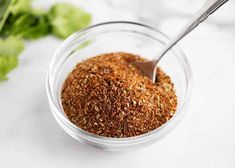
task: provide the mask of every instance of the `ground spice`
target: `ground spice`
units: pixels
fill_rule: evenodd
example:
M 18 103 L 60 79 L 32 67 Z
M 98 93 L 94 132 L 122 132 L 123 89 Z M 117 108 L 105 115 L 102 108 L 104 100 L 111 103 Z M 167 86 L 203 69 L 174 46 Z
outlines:
M 146 133 L 159 127 L 168 121 L 175 114 L 177 103 L 177 98 L 174 90 L 174 86 L 169 76 L 168 76 L 159 68 L 157 68 L 158 80 L 155 84 L 138 69 L 130 62 L 137 60 L 143 60 L 140 56 L 127 53 L 118 52 L 114 53 L 103 54 L 92 58 L 78 64 L 74 70 L 68 76 L 63 86 L 61 100 L 65 113 L 71 122 L 86 131 L 103 136 L 110 137 L 116 137 L 120 138 L 125 137 L 130 137 L 140 135 Z

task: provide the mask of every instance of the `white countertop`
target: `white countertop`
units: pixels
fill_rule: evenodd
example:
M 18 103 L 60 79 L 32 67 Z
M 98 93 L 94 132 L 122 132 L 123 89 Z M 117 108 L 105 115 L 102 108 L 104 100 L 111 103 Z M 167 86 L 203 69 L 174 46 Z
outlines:
M 186 115 L 179 125 L 168 135 L 163 139 L 152 145 L 142 149 L 134 151 L 118 153 L 104 151 L 79 143 L 64 132 L 57 124 L 50 111 L 45 90 L 45 76 L 48 64 L 55 50 L 62 42 L 54 37 L 49 36 L 33 42 L 27 42 L 26 48 L 20 57 L 20 63 L 19 67 L 10 73 L 8 81 L 0 84 L 0 167 L 25 168 L 29 167 L 58 168 L 66 167 L 70 168 L 85 167 L 100 167 L 104 168 L 114 167 L 118 168 L 123 167 L 128 167 L 168 168 L 172 167 L 187 168 L 206 168 L 210 167 L 217 168 L 235 168 L 235 45 L 235 2 L 230 1 L 210 18 L 209 20 L 194 31 L 180 43 L 191 64 L 194 77 L 194 83 L 191 103 Z M 173 35 L 200 4 L 201 0 L 194 4 L 186 0 L 179 0 L 175 1 L 167 0 L 157 0 L 159 14 L 163 15 L 164 20 L 159 19 L 157 27 L 169 35 Z M 73 3 L 82 6 L 94 14 L 94 23 L 111 20 L 139 20 L 133 13 L 118 5 L 110 6 L 107 0 L 102 0 L 98 1 L 92 0 L 69 0 Z M 53 0 L 47 2 L 37 0 L 34 6 L 39 6 L 48 7 L 52 4 L 59 1 Z M 162 6 L 167 7 L 169 14 L 163 13 Z

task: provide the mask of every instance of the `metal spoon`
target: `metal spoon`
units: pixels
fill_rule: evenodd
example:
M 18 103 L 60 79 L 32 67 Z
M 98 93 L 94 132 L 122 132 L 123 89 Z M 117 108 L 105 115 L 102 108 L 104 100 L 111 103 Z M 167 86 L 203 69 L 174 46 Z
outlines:
M 207 0 L 200 10 L 196 13 L 196 14 L 183 28 L 176 36 L 176 37 L 171 40 L 160 52 L 157 57 L 157 58 L 151 61 L 143 62 L 132 62 L 132 63 L 145 73 L 151 80 L 152 78 L 153 84 L 155 81 L 157 76 L 156 72 L 156 68 L 158 63 L 165 54 L 179 41 L 195 28 L 202 22 L 211 14 L 229 0 Z

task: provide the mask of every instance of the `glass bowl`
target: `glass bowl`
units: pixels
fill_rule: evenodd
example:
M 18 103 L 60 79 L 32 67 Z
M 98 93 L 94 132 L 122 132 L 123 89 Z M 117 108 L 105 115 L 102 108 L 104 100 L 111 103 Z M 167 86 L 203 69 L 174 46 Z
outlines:
M 169 39 L 165 34 L 151 27 L 142 24 L 131 22 L 108 22 L 95 25 L 88 28 L 82 31 L 75 33 L 65 40 L 55 53 L 49 66 L 46 81 L 47 94 L 51 110 L 54 117 L 60 126 L 70 135 L 77 140 L 102 149 L 114 151 L 128 150 L 142 147 L 155 142 L 161 138 L 172 129 L 182 116 L 188 103 L 191 91 L 192 81 L 192 76 L 190 66 L 182 50 L 177 46 L 173 47 L 160 62 L 159 65 L 173 80 L 178 98 L 178 105 L 175 115 L 167 122 L 160 127 L 148 133 L 134 137 L 126 138 L 112 138 L 95 135 L 83 130 L 79 128 L 69 121 L 64 112 L 61 102 L 61 90 L 63 83 L 76 64 L 86 59 L 103 53 L 118 52 L 127 52 L 139 55 L 148 59 L 153 59 L 157 53 L 166 43 Z

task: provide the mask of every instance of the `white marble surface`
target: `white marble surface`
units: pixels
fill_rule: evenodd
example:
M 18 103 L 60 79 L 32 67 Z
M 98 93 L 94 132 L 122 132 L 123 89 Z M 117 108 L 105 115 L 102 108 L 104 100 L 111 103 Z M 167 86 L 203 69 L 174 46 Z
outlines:
M 151 168 L 156 167 L 163 168 L 178 167 L 182 168 L 195 167 L 231 168 L 235 167 L 235 69 L 235 4 L 233 0 L 229 0 L 231 1 L 223 7 L 206 22 L 180 43 L 188 58 L 191 64 L 194 76 L 194 83 L 191 104 L 186 115 L 180 124 L 170 134 L 160 141 L 150 146 L 139 150 L 122 153 L 115 153 L 103 151 L 78 143 L 63 131 L 57 124 L 51 114 L 48 104 L 45 91 L 45 74 L 50 60 L 56 48 L 60 45 L 61 41 L 50 36 L 44 38 L 34 42 L 27 42 L 27 46 L 20 58 L 20 66 L 9 75 L 10 79 L 6 82 L 0 84 L 0 167 L 24 168 L 31 167 L 37 168 L 88 167 L 100 167 L 104 168 L 115 167 L 147 167 Z M 172 35 L 178 30 L 190 15 L 199 7 L 203 0 L 192 3 L 188 0 L 163 0 L 156 0 L 158 5 L 159 14 L 163 16 L 157 22 L 158 27 L 166 33 Z M 69 2 L 82 6 L 94 14 L 94 23 L 111 20 L 139 20 L 136 16 L 136 9 L 132 10 L 126 9 L 118 5 L 111 6 L 107 4 L 107 0 L 71 0 Z M 58 0 L 42 1 L 37 0 L 34 5 L 48 8 L 52 4 Z M 163 5 L 165 10 L 160 11 Z M 169 13 L 164 11 L 169 10 Z

